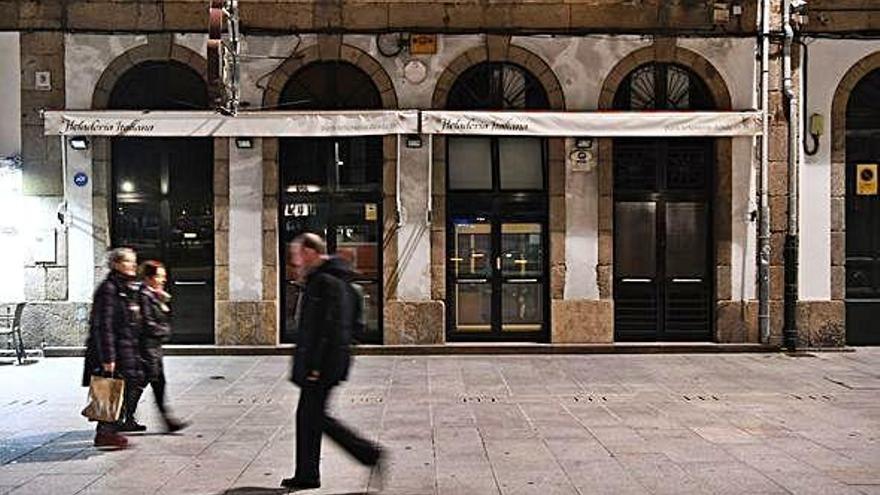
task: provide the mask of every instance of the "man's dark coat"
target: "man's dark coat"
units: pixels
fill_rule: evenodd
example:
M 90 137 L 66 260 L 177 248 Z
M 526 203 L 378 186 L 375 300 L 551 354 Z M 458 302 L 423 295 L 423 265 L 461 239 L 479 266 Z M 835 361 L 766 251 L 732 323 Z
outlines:
M 335 257 L 326 260 L 307 276 L 302 296 L 292 379 L 299 386 L 315 385 L 305 379 L 310 371 L 318 371 L 320 375 L 319 385 L 328 388 L 347 378 L 350 364 L 350 350 L 355 301 L 349 282 L 354 275 L 348 264 Z

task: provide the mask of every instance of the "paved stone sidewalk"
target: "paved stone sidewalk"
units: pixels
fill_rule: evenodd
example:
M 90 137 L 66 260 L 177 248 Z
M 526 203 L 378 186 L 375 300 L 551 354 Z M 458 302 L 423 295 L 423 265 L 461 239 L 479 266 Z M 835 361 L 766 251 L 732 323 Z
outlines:
M 358 357 L 351 382 L 333 398 L 338 415 L 387 446 L 392 458 L 384 493 L 409 495 L 703 493 L 734 494 L 880 494 L 880 348 L 794 358 L 783 354 Z M 93 428 L 79 415 L 86 391 L 78 386 L 81 359 L 51 358 L 30 366 L 0 366 L 0 494 L 229 494 L 287 493 L 276 488 L 280 479 L 292 474 L 296 389 L 287 381 L 289 357 L 168 357 L 171 401 L 179 415 L 194 423 L 182 436 L 150 434 L 132 438 L 134 449 L 108 453 L 91 447 Z M 367 490 L 371 474 L 326 441 L 322 469 L 324 488 L 306 494 L 357 494 Z M 143 420 L 154 430 L 159 421 L 148 390 L 141 407 Z

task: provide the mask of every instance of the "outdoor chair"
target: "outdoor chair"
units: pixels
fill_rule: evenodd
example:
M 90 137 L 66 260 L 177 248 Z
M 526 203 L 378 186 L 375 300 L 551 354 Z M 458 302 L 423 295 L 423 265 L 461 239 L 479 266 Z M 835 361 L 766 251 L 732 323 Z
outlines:
M 13 348 L 18 364 L 23 364 L 26 355 L 21 333 L 21 319 L 26 303 L 16 303 L 14 314 L 12 314 L 9 307 L 7 307 L 5 314 L 0 314 L 0 336 L 5 336 L 7 339 L 7 345 Z

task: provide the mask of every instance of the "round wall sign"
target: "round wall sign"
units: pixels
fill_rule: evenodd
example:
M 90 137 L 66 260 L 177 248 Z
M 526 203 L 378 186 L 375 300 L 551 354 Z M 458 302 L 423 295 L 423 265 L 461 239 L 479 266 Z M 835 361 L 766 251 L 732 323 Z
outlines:
M 424 81 L 427 77 L 428 69 L 425 63 L 417 59 L 407 61 L 403 68 L 404 76 L 407 81 L 412 84 L 418 84 Z
M 82 172 L 78 172 L 74 174 L 73 180 L 76 186 L 80 187 L 84 187 L 88 182 L 88 177 L 86 173 Z

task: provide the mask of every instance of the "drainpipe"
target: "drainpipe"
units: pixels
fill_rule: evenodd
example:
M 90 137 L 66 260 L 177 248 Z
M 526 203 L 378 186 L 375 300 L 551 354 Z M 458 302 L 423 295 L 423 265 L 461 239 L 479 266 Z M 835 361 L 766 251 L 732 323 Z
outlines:
M 762 126 L 760 171 L 758 177 L 757 191 L 758 199 L 758 322 L 760 341 L 765 344 L 769 342 L 770 330 L 770 314 L 769 301 L 770 297 L 769 276 L 771 236 L 770 231 L 768 190 L 769 180 L 769 74 L 770 22 L 770 0 L 761 0 L 761 82 L 760 86 L 761 96 Z
M 784 346 L 790 351 L 794 351 L 798 343 L 797 314 L 798 284 L 798 179 L 799 140 L 798 135 L 798 103 L 792 80 L 792 47 L 795 35 L 791 17 L 791 0 L 784 0 L 783 7 L 784 38 L 783 53 L 783 90 L 789 106 L 788 118 L 788 204 L 787 233 L 785 238 L 784 255 L 784 324 L 783 334 Z

